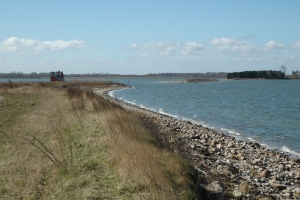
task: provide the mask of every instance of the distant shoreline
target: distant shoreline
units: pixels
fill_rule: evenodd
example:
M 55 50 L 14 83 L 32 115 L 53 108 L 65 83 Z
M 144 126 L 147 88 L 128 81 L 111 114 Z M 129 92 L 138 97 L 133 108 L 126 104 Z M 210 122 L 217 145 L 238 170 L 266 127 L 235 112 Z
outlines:
M 199 78 L 195 79 L 187 79 L 182 81 L 182 83 L 196 83 L 211 82 L 218 82 L 219 80 L 218 79 L 206 78 Z

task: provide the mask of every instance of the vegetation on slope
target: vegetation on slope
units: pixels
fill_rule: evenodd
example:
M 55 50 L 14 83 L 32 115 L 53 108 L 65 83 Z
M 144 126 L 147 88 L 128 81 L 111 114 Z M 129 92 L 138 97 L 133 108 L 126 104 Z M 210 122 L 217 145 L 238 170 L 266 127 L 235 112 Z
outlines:
M 30 84 L 4 83 L 0 84 L 0 145 L 0 199 L 190 199 L 194 198 L 193 185 L 189 177 L 192 169 L 185 160 L 163 149 L 158 148 L 152 134 L 142 123 L 127 112 L 121 107 L 108 101 L 94 93 L 90 88 L 108 87 L 112 83 L 74 83 L 36 83 Z

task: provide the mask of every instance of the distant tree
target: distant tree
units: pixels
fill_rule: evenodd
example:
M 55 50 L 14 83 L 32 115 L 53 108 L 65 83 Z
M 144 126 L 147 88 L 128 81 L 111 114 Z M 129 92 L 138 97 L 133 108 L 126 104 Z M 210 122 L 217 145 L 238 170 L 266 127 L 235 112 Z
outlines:
M 285 77 L 284 73 L 280 71 L 274 71 L 270 70 L 266 71 L 267 70 L 263 71 L 250 71 L 238 72 L 228 73 L 227 75 L 227 79 L 240 78 L 248 78 L 252 79 L 257 78 L 276 79 L 281 79 Z
M 281 65 L 280 70 L 280 71 L 284 73 L 284 75 L 286 75 L 287 67 L 285 65 Z

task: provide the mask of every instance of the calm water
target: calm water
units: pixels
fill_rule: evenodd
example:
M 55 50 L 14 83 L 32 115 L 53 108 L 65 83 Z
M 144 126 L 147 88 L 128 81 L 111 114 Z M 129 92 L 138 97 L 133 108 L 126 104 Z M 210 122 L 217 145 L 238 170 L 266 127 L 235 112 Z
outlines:
M 145 107 L 157 112 L 168 114 L 181 119 L 185 119 L 213 128 L 218 129 L 235 137 L 238 139 L 255 141 L 270 148 L 276 148 L 280 151 L 284 151 L 290 153 L 294 156 L 300 156 L 300 80 L 248 80 L 242 81 L 222 80 L 212 83 L 196 83 L 184 84 L 180 83 L 181 79 L 117 79 L 113 80 L 133 86 L 133 89 L 127 89 L 111 92 L 113 96 L 141 107 Z

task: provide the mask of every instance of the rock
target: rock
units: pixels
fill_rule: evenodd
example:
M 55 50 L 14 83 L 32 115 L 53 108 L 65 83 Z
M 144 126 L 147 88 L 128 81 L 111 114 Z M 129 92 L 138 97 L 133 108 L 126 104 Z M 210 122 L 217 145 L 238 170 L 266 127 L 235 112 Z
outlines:
M 294 193 L 295 198 L 296 197 L 300 197 L 300 187 L 296 187 L 293 191 Z
M 241 190 L 243 194 L 248 194 L 249 192 L 249 186 L 247 182 L 244 182 L 240 184 L 240 190 Z
M 199 141 L 203 144 L 207 143 L 206 142 L 206 141 L 207 140 L 203 139 Z
M 215 146 L 216 142 L 215 140 L 212 140 L 210 144 L 211 146 Z
M 282 164 L 280 164 L 279 163 L 278 168 L 280 171 L 284 171 L 285 170 L 285 166 Z
M 283 194 L 283 196 L 288 198 L 289 196 L 290 198 L 291 194 L 290 192 L 287 192 Z
M 233 147 L 233 143 L 231 142 L 229 142 L 227 146 L 229 148 Z
M 300 164 L 300 158 L 296 158 L 295 157 L 294 162 Z
M 198 188 L 198 193 L 200 193 L 203 200 L 204 199 L 218 200 L 222 200 L 224 199 L 223 195 L 224 191 L 224 187 L 223 184 L 217 181 L 213 181 L 213 182 L 207 185 L 201 185 L 203 184 L 198 185 L 197 190 Z
M 171 144 L 175 143 L 175 139 L 173 138 L 172 137 L 169 141 L 170 145 Z
M 219 149 L 222 149 L 222 144 L 218 144 L 216 147 Z
M 269 170 L 265 170 L 261 172 L 261 176 L 265 178 L 269 178 L 271 176 L 271 172 Z
M 287 186 L 283 184 L 280 184 L 274 181 L 270 181 L 270 185 L 275 189 L 279 190 L 283 190 L 287 188 Z
M 255 174 L 255 168 L 253 166 L 250 171 L 250 176 L 254 176 Z
M 262 162 L 262 161 L 259 157 L 258 159 L 254 159 L 252 162 L 252 163 L 257 165 L 258 164 Z
M 259 200 L 275 200 L 275 198 L 271 196 L 266 196 L 268 197 L 261 197 L 257 199 Z
M 237 198 L 242 196 L 242 191 L 240 190 L 234 190 L 233 193 L 234 196 L 237 197 Z

